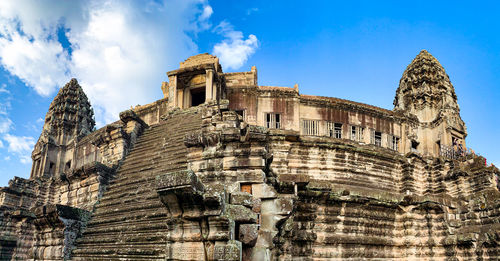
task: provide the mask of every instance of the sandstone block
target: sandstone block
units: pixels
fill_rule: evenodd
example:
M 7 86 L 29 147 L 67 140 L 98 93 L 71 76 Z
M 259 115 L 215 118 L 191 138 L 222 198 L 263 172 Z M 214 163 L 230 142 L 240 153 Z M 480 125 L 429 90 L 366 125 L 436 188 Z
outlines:
M 237 222 L 244 223 L 253 223 L 257 222 L 258 217 L 256 213 L 252 211 L 248 208 L 241 205 L 234 205 L 230 204 L 226 206 L 226 213 L 229 218 Z
M 156 176 L 156 183 L 157 191 L 163 193 L 167 191 L 174 190 L 181 190 L 187 192 L 196 193 L 200 193 L 204 191 L 204 188 L 202 183 L 192 171 L 177 171 L 179 172 L 174 172 L 162 175 Z
M 235 261 L 239 261 L 241 260 L 242 252 L 242 246 L 241 242 L 235 240 L 231 240 L 226 243 L 227 242 L 216 242 L 214 250 L 214 260 Z
M 226 157 L 223 162 L 224 168 L 225 170 L 229 169 L 246 168 L 262 168 L 265 166 L 265 162 L 263 158 L 259 157 Z
M 262 213 L 268 214 L 287 215 L 293 210 L 293 200 L 290 198 L 276 198 L 278 199 L 270 200 L 264 200 L 262 203 L 261 210 L 262 208 Z
M 252 212 L 253 211 L 257 213 L 260 213 L 261 211 L 261 203 L 262 205 L 261 199 L 257 198 L 253 198 L 252 208 Z
M 231 194 L 231 204 L 238 205 L 242 205 L 248 207 L 252 207 L 253 203 L 253 199 L 252 195 L 246 192 L 236 192 Z
M 239 230 L 239 235 L 238 239 L 242 242 L 242 244 L 250 246 L 254 246 L 257 240 L 258 234 L 258 230 L 259 226 L 256 224 L 241 224 Z
M 168 260 L 175 260 L 205 261 L 205 251 L 204 247 L 203 242 L 185 242 L 181 243 L 175 242 L 177 243 L 172 243 L 167 245 L 167 256 L 166 254 Z
M 252 193 L 254 197 L 264 199 L 275 198 L 277 197 L 277 193 L 274 188 L 266 184 L 262 183 L 258 184 L 252 184 Z
M 215 241 L 225 241 L 234 239 L 235 224 L 233 220 L 229 220 L 229 219 L 217 216 L 210 216 L 212 217 L 208 217 L 208 223 L 209 229 L 208 240 Z

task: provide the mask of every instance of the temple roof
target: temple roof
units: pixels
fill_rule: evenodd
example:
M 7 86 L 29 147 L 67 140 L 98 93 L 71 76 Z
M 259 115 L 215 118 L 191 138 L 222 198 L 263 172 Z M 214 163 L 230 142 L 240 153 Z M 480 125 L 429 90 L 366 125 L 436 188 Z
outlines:
M 180 68 L 185 68 L 199 65 L 204 64 L 219 64 L 219 58 L 215 56 L 211 55 L 207 53 L 202 53 L 204 54 L 200 54 L 192 56 L 186 59 L 185 61 L 180 63 Z
M 407 67 L 403 74 L 398 88 L 396 91 L 396 96 L 394 101 L 395 109 L 401 109 L 405 110 L 414 97 L 409 96 L 415 96 L 415 93 L 426 94 L 438 99 L 445 93 L 449 94 L 456 101 L 456 97 L 454 89 L 446 72 L 443 67 L 435 57 L 425 50 L 422 50 Z
M 89 101 L 81 86 L 79 85 L 77 80 L 72 78 L 65 86 L 61 88 L 51 104 L 45 118 L 45 122 L 42 135 L 48 135 L 55 136 L 60 135 L 63 131 L 73 137 L 87 134 L 91 132 L 95 126 L 95 122 L 93 117 L 94 113 Z

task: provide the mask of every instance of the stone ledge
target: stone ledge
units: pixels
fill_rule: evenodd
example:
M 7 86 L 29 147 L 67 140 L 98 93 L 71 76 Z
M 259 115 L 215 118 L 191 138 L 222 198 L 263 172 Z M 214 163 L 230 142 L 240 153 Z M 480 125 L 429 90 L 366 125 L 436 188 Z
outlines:
M 204 187 L 200 180 L 199 180 L 194 172 L 187 170 L 183 170 L 185 171 L 180 171 L 156 176 L 156 189 L 158 193 L 165 193 L 169 191 L 178 192 L 182 191 L 187 193 L 191 193 L 202 194 L 204 191 Z

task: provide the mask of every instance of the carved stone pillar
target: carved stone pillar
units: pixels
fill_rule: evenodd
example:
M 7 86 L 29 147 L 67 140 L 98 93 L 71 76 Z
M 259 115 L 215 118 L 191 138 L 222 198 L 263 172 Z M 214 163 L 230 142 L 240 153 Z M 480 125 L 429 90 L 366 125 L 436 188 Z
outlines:
M 214 91 L 213 90 L 213 80 L 214 70 L 212 69 L 206 69 L 206 102 L 213 100 L 215 98 L 213 95 Z
M 169 101 L 168 103 L 171 108 L 178 106 L 177 101 L 177 75 L 173 75 L 169 77 L 169 86 L 168 91 L 169 89 L 168 97 Z

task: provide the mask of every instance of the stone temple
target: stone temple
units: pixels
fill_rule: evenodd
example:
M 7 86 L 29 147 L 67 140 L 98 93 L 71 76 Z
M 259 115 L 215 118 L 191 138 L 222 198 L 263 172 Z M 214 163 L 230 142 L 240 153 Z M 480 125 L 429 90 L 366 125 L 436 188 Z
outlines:
M 486 166 L 484 159 L 465 148 L 466 127 L 461 117 L 454 88 L 440 62 L 426 51 L 421 51 L 405 70 L 396 93 L 393 111 L 342 99 L 299 94 L 299 88 L 258 86 L 256 67 L 247 72 L 224 73 L 217 57 L 207 54 L 196 55 L 180 63 L 180 68 L 167 73 L 169 81 L 162 83 L 163 99 L 122 112 L 119 120 L 96 130 L 90 101 L 74 78 L 61 88 L 48 110 L 42 132 L 32 152 L 33 165 L 30 179 L 13 178 L 7 187 L 0 188 L 0 260 L 500 260 L 500 171 L 494 166 Z

